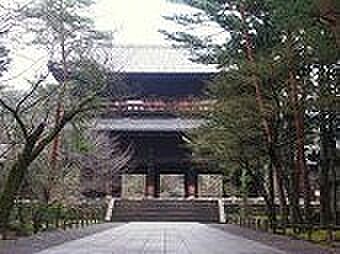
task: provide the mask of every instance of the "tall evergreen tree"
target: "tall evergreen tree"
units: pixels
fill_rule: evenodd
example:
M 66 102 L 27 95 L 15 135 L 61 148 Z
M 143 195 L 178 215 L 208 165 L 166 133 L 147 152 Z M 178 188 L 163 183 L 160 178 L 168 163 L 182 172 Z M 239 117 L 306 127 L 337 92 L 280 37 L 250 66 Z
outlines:
M 327 59 L 329 64 L 334 67 L 338 58 L 335 48 L 335 34 L 326 26 L 322 24 L 315 18 L 314 14 L 318 7 L 317 2 L 313 0 L 303 1 L 285 1 L 277 0 L 255 1 L 240 0 L 228 1 L 192 1 L 188 0 L 183 2 L 199 9 L 199 14 L 189 15 L 181 15 L 168 18 L 184 25 L 197 24 L 208 22 L 216 22 L 223 29 L 230 34 L 230 39 L 219 45 L 214 45 L 211 40 L 181 32 L 177 33 L 164 32 L 168 38 L 180 43 L 188 44 L 198 51 L 199 56 L 196 60 L 207 59 L 212 59 L 220 64 L 225 93 L 217 93 L 217 105 L 223 104 L 230 107 L 229 100 L 246 112 L 248 103 L 252 102 L 253 107 L 257 109 L 257 119 L 260 123 L 267 152 L 267 176 L 276 176 L 281 207 L 281 217 L 285 222 L 288 218 L 288 207 L 286 202 L 288 198 L 290 205 L 290 215 L 292 222 L 299 223 L 304 219 L 309 220 L 311 215 L 309 207 L 311 196 L 309 177 L 310 172 L 306 164 L 305 151 L 308 146 L 309 135 L 315 128 L 312 115 L 322 112 L 321 107 L 315 107 L 312 99 L 321 100 L 322 96 L 314 90 L 323 91 L 326 86 L 332 90 L 332 99 L 338 93 L 334 80 L 335 74 L 329 71 L 326 76 L 329 82 L 321 82 L 319 74 L 316 79 L 314 73 L 318 68 L 320 59 L 318 55 L 333 52 L 333 57 Z M 216 112 L 206 117 L 211 121 L 215 116 L 220 120 L 212 122 L 218 123 L 221 127 L 229 121 L 234 123 L 241 120 L 227 114 L 223 116 Z M 214 146 L 208 137 L 208 142 L 205 149 L 210 148 L 212 152 L 218 149 L 232 147 L 230 143 L 214 139 L 220 145 Z M 241 95 L 230 98 L 227 93 L 232 93 L 235 89 L 235 84 L 241 87 L 248 86 L 247 96 Z M 219 132 L 220 137 L 230 140 L 229 132 L 233 134 L 237 133 L 237 127 L 233 130 L 222 128 Z M 299 200 L 302 195 L 304 202 L 304 213 L 300 209 Z M 271 186 L 272 180 L 267 182 L 268 190 L 274 190 Z M 243 127 L 238 130 L 244 136 L 244 132 L 247 128 Z M 202 57 L 202 52 L 207 54 L 211 57 Z M 322 121 L 315 125 L 320 126 L 326 122 Z M 331 143 L 334 148 L 334 134 Z M 217 128 L 205 133 L 215 132 Z M 274 193 L 270 191 L 271 195 L 273 200 Z M 204 139 L 204 131 L 200 139 Z M 218 105 L 216 111 L 221 110 Z

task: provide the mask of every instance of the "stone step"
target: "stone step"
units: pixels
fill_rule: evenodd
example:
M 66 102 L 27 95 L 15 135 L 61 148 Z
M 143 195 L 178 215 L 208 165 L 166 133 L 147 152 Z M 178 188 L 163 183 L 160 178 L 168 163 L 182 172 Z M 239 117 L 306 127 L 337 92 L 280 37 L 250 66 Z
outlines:
M 201 211 L 205 211 L 214 210 L 218 209 L 217 205 L 216 207 L 123 207 L 115 206 L 114 210 L 121 210 L 128 211 L 126 210 L 150 211 L 182 211 L 189 210 L 194 211 L 196 210 Z
M 218 206 L 213 205 L 215 206 L 169 206 L 171 205 L 165 206 L 160 205 L 154 206 L 156 205 L 148 206 L 129 206 L 116 204 L 115 207 L 115 208 L 128 209 L 146 209 L 144 208 L 153 209 L 214 209 Z
M 218 218 L 208 218 L 210 219 L 199 217 L 176 217 L 172 216 L 166 217 L 162 216 L 158 217 L 144 216 L 135 216 L 131 217 L 114 217 L 112 218 L 112 222 L 147 222 L 192 222 L 211 223 L 218 223 Z
M 184 199 L 164 199 L 166 200 L 160 199 L 140 199 L 136 200 L 122 199 L 123 200 L 118 200 L 115 202 L 121 202 L 127 204 L 129 203 L 134 204 L 153 204 L 157 203 L 164 204 L 168 203 L 171 204 L 175 203 L 180 204 L 209 204 L 214 203 L 218 200 L 208 200 L 190 199 L 192 200 Z
M 112 217 L 112 221 L 186 221 L 209 222 L 219 222 L 218 203 L 216 200 L 117 200 L 113 209 Z
M 121 200 L 123 201 L 116 201 L 116 205 L 127 207 L 143 207 L 147 206 L 158 207 L 210 207 L 214 205 L 218 205 L 216 201 L 204 202 L 191 202 L 193 201 L 184 202 L 172 201 L 174 202 L 168 201 L 157 201 L 153 202 L 148 200 L 142 201 L 135 201 L 137 202 L 131 201 L 125 201 Z
M 182 216 L 180 215 L 187 216 L 196 216 L 194 215 L 203 216 L 213 216 L 217 214 L 217 213 L 212 211 L 206 212 L 194 211 L 164 211 L 164 210 L 159 212 L 155 211 L 145 211 L 141 212 L 137 210 L 135 211 L 126 212 L 121 210 L 119 211 L 114 211 L 112 215 L 113 216 L 138 215 L 142 214 L 143 215 L 160 215 L 164 216 L 169 215 L 174 215 Z
M 138 210 L 138 209 L 127 211 L 123 209 L 117 209 L 112 213 L 112 217 L 113 216 L 117 214 L 125 214 L 127 213 L 132 214 L 132 213 L 136 214 L 140 213 L 147 214 L 145 213 L 151 214 L 155 214 L 159 213 L 166 214 L 215 214 L 215 211 L 213 210 L 171 210 L 161 209 L 163 210 L 154 210 L 148 209 Z
M 194 215 L 201 216 L 214 216 L 216 213 L 212 211 L 206 212 L 194 211 L 159 211 L 161 212 L 153 211 L 145 211 L 141 212 L 139 211 L 134 211 L 126 212 L 121 210 L 119 211 L 114 211 L 112 215 L 113 216 L 137 215 L 141 214 L 146 215 L 159 215 L 159 214 L 163 216 L 167 215 L 182 216 L 196 216 Z

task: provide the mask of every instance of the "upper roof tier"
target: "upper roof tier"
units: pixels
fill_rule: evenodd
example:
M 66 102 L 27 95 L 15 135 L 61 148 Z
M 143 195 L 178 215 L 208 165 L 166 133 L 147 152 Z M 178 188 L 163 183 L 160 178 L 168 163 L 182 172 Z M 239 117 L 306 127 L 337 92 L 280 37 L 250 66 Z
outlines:
M 124 97 L 134 98 L 149 97 L 171 97 L 171 98 L 204 96 L 207 82 L 212 80 L 217 72 L 217 67 L 213 65 L 206 65 L 194 62 L 190 60 L 190 51 L 182 48 L 175 48 L 168 46 L 158 46 L 146 45 L 141 46 L 126 45 L 122 46 L 115 46 L 94 50 L 92 53 L 96 61 L 106 66 L 109 72 L 115 75 L 111 84 L 106 90 L 104 94 L 115 95 L 118 89 L 124 91 Z M 62 81 L 64 73 L 60 65 L 56 63 L 50 62 L 49 69 L 58 81 Z
M 126 73 L 214 73 L 218 71 L 216 65 L 207 65 L 191 61 L 191 55 L 189 49 L 179 48 L 175 48 L 170 46 L 148 45 L 115 45 L 109 50 L 105 50 L 106 53 L 99 52 L 97 57 L 102 58 L 104 57 L 107 64 L 116 71 Z

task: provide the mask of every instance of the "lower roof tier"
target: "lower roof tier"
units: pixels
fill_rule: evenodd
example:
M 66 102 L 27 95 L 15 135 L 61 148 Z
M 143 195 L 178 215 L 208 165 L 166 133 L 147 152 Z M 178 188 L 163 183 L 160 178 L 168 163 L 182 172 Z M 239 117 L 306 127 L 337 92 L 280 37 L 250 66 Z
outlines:
M 186 131 L 198 128 L 204 123 L 203 119 L 174 118 L 133 118 L 126 117 L 122 118 L 100 119 L 96 119 L 94 129 L 98 131 L 114 131 L 141 132 L 179 132 Z

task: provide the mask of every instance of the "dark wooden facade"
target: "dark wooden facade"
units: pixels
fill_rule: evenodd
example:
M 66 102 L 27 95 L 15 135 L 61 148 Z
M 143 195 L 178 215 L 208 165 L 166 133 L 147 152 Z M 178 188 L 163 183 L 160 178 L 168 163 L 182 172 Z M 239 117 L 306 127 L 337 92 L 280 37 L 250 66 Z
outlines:
M 146 176 L 145 187 L 145 196 L 158 197 L 160 192 L 160 176 L 168 174 L 179 174 L 184 176 L 185 196 L 197 196 L 197 180 L 199 174 L 217 174 L 215 170 L 211 171 L 211 162 L 194 162 L 187 144 L 187 133 L 200 126 L 204 121 L 199 118 L 200 112 L 208 110 L 211 103 L 206 97 L 205 87 L 215 74 L 214 68 L 208 68 L 190 61 L 184 51 L 167 47 L 128 47 L 122 46 L 112 50 L 118 52 L 116 60 L 123 59 L 128 59 L 120 68 L 118 63 L 119 74 L 121 78 L 109 87 L 104 96 L 117 93 L 117 84 L 124 90 L 122 98 L 114 97 L 107 103 L 105 113 L 100 117 L 96 119 L 96 131 L 104 133 L 119 138 L 123 149 L 131 145 L 133 152 L 133 157 L 129 164 L 120 172 L 111 178 L 110 191 L 113 196 L 121 196 L 123 174 L 141 174 Z
M 108 113 L 99 120 L 99 131 L 104 131 L 113 136 L 119 136 L 123 147 L 132 146 L 133 154 L 131 162 L 121 173 L 126 174 L 138 174 L 145 175 L 145 197 L 160 197 L 160 175 L 175 174 L 184 175 L 184 196 L 198 196 L 197 182 L 198 174 L 215 174 L 219 172 L 212 171 L 208 162 L 194 162 L 188 145 L 187 133 L 201 124 L 202 120 L 196 116 L 203 111 L 207 111 L 210 105 L 204 95 L 205 84 L 211 77 L 212 73 L 183 73 L 179 74 L 173 73 L 126 73 L 127 85 L 135 88 L 136 93 L 132 93 L 127 99 L 113 101 L 108 107 Z M 111 191 L 113 196 L 121 196 L 121 188 L 117 187 Z M 117 180 L 122 184 L 122 180 Z

